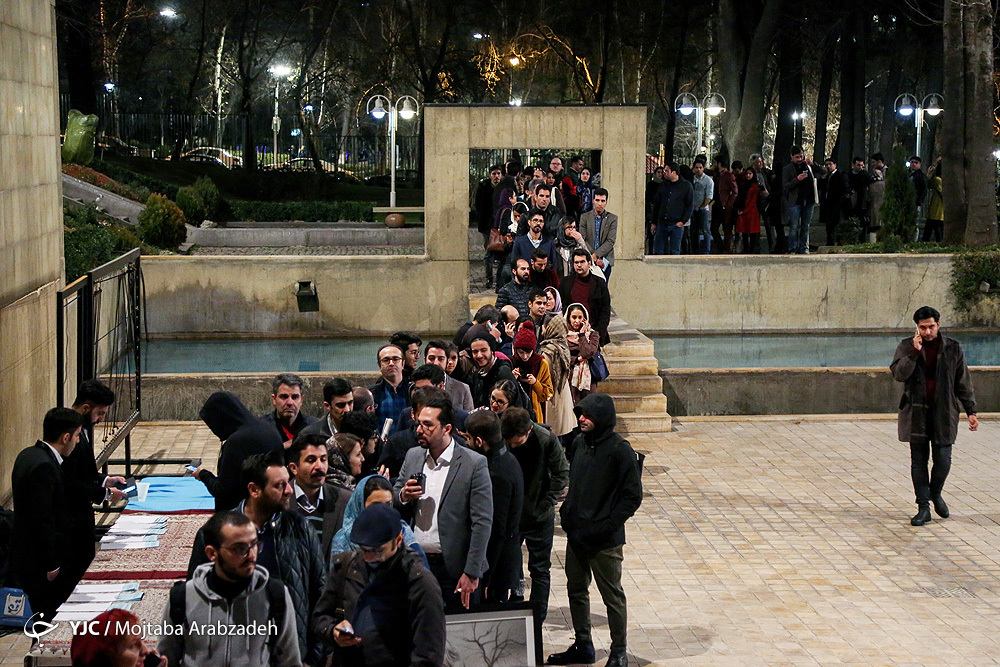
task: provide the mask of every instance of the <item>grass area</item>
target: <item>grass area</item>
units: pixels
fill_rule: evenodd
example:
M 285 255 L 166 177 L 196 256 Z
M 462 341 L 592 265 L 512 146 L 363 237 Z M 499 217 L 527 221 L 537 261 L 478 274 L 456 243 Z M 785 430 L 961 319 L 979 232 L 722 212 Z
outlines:
M 254 174 L 238 169 L 230 170 L 217 165 L 180 161 L 170 161 L 113 155 L 105 154 L 105 162 L 169 184 L 175 187 L 190 185 L 200 176 L 207 175 L 215 183 L 223 197 L 231 199 L 282 201 L 358 201 L 375 202 L 379 205 L 389 205 L 389 188 L 365 185 L 340 183 L 327 175 L 308 172 L 259 171 Z M 423 206 L 423 189 L 397 188 L 397 204 L 401 206 Z

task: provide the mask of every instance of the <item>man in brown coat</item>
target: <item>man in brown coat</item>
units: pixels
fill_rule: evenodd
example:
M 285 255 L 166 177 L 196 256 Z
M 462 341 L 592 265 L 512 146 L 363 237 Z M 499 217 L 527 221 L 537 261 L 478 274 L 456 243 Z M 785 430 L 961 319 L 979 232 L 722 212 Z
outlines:
M 952 446 L 956 439 L 959 420 L 959 401 L 967 414 L 971 431 L 977 430 L 976 404 L 970 375 L 960 344 L 953 339 L 939 334 L 939 311 L 924 305 L 912 315 L 918 329 L 913 337 L 902 340 L 896 350 L 890 369 L 895 380 L 904 383 L 904 391 L 900 401 L 898 417 L 898 439 L 910 443 L 911 459 L 911 475 L 919 511 L 911 520 L 912 526 L 921 526 L 931 519 L 929 505 L 933 501 L 935 512 L 942 518 L 949 517 L 949 509 L 940 494 L 950 469 Z M 933 469 L 928 477 L 928 457 L 933 454 Z

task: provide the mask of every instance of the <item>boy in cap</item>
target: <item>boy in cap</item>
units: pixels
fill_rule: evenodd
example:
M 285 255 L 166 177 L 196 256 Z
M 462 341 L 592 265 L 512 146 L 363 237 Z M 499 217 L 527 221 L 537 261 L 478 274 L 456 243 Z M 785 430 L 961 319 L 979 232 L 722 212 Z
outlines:
M 359 546 L 359 550 L 346 552 L 335 557 L 322 595 L 315 609 L 313 624 L 316 633 L 334 644 L 336 664 L 348 666 L 439 665 L 444 663 L 446 634 L 443 599 L 436 579 L 424 565 L 419 555 L 402 545 L 401 515 L 389 504 L 372 504 L 358 516 L 351 532 L 351 541 Z

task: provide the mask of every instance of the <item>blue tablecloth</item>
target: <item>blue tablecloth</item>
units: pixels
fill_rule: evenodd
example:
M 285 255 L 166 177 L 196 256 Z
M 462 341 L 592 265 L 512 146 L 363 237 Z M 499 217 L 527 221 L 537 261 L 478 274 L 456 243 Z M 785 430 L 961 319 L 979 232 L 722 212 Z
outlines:
M 150 485 L 145 502 L 139 502 L 137 497 L 130 497 L 125 511 L 158 512 L 171 512 L 194 511 L 201 512 L 214 510 L 215 502 L 204 484 L 192 477 L 147 477 L 138 481 L 148 482 Z

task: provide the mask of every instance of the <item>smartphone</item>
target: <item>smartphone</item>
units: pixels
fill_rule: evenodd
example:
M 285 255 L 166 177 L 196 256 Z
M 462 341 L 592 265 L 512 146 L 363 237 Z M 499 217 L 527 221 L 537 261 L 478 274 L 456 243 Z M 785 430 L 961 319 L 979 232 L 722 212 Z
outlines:
M 197 471 L 199 467 L 192 465 L 185 465 L 184 467 L 187 471 L 192 472 L 192 473 Z
M 354 633 L 353 629 L 343 628 L 338 627 L 337 629 L 339 633 L 343 636 L 350 638 L 355 638 L 356 634 Z
M 425 480 L 425 475 L 421 472 L 419 473 L 415 473 L 408 478 L 417 482 L 419 486 L 423 489 Z
M 385 441 L 389 434 L 391 428 L 394 422 L 393 418 L 386 418 L 381 431 L 380 436 L 380 440 Z

